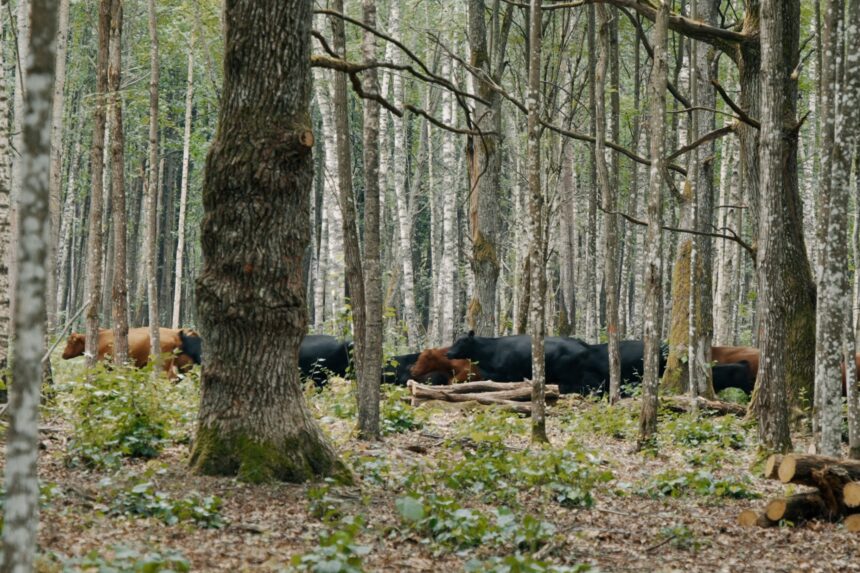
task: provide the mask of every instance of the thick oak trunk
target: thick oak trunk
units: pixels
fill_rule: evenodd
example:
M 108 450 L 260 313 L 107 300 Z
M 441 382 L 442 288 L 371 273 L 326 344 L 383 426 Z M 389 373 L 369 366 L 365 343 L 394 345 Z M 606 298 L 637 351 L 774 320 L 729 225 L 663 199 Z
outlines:
M 311 3 L 284 3 L 277 0 L 230 0 L 224 11 L 226 33 L 224 90 L 217 134 L 207 158 L 203 195 L 204 216 L 202 229 L 203 267 L 196 286 L 201 333 L 207 342 L 207 360 L 202 379 L 198 428 L 190 462 L 195 471 L 207 474 L 234 475 L 251 482 L 272 480 L 303 481 L 317 475 L 346 475 L 346 469 L 308 411 L 299 383 L 298 348 L 308 324 L 301 261 L 309 239 L 309 200 L 313 171 L 311 152 L 314 139 L 309 116 Z

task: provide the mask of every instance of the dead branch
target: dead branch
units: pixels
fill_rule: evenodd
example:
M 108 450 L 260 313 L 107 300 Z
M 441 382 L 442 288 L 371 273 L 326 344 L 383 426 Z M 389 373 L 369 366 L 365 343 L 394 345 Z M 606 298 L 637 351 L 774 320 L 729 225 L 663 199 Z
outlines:
M 697 140 L 681 148 L 669 155 L 666 159 L 666 161 L 671 161 L 679 156 L 691 151 L 704 144 L 724 136 L 734 131 L 734 127 L 731 124 L 714 130 L 704 135 Z
M 716 80 L 712 80 L 711 82 L 727 105 L 737 114 L 740 120 L 756 129 L 760 129 L 761 125 L 759 121 L 751 117 L 735 102 L 731 98 L 720 83 Z

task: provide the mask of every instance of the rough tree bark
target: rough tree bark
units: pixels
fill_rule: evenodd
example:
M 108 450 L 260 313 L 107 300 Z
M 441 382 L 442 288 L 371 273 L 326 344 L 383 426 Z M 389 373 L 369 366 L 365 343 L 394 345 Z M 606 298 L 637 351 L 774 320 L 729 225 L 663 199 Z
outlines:
M 112 294 L 112 314 L 114 335 L 113 358 L 115 364 L 124 364 L 128 357 L 128 296 L 126 251 L 127 253 L 127 219 L 124 174 L 124 144 L 122 102 L 120 95 L 122 50 L 123 0 L 112 0 L 109 76 L 110 108 L 112 113 L 111 161 L 112 177 L 111 193 L 112 197 L 112 217 L 114 244 Z
M 788 208 L 783 171 L 783 163 L 788 152 L 786 142 L 786 122 L 794 122 L 793 105 L 786 102 L 785 83 L 787 74 L 781 52 L 786 35 L 784 18 L 791 12 L 781 0 L 763 0 L 761 6 L 761 106 L 759 214 L 758 270 L 759 342 L 762 358 L 751 408 L 758 413 L 759 437 L 765 448 L 783 451 L 791 449 L 785 375 L 787 369 L 782 357 L 786 356 L 787 330 L 790 326 L 789 322 L 791 298 L 785 282 L 784 270 L 791 264 L 786 247 L 787 226 L 790 222 L 786 214 Z
M 665 95 L 667 83 L 667 44 L 669 7 L 666 0 L 661 0 L 653 31 L 653 56 L 651 76 L 649 87 L 649 131 L 651 164 L 649 175 L 648 214 L 648 226 L 644 249 L 647 259 L 645 272 L 644 339 L 644 364 L 642 406 L 640 416 L 639 448 L 650 444 L 657 428 L 657 420 L 660 349 L 660 332 L 662 320 L 662 231 L 662 192 L 664 169 L 664 153 Z
M 605 95 L 607 64 L 610 50 L 608 8 L 602 4 L 597 4 L 596 9 L 597 22 L 598 54 L 594 77 L 595 105 L 594 111 L 596 144 L 594 149 L 598 186 L 601 194 L 605 216 L 604 223 L 604 279 L 606 295 L 606 324 L 608 339 L 609 371 L 610 379 L 609 396 L 611 404 L 620 399 L 620 356 L 619 349 L 617 272 L 618 242 L 618 227 L 617 218 L 614 213 L 617 209 L 617 191 L 611 183 L 606 158 L 606 116 Z
M 69 0 L 60 0 L 56 53 L 56 65 L 54 91 L 52 105 L 51 149 L 50 196 L 51 228 L 51 239 L 48 256 L 47 299 L 47 329 L 49 337 L 56 327 L 57 315 L 57 266 L 60 226 L 60 201 L 62 178 L 63 149 L 62 142 L 63 135 L 64 103 L 66 71 L 66 59 L 69 24 Z
M 144 239 L 146 246 L 146 273 L 148 308 L 148 320 L 150 331 L 150 349 L 160 349 L 160 339 L 156 263 L 159 185 L 158 134 L 159 98 L 159 79 L 160 75 L 157 24 L 156 0 L 148 0 L 148 25 L 150 40 L 150 71 L 149 94 L 150 113 L 148 138 L 149 138 L 147 184 L 146 188 L 147 202 L 146 214 L 147 220 L 147 235 Z M 160 371 L 160 353 L 154 352 L 153 357 L 155 362 L 154 371 Z
M 5 370 L 7 366 L 11 327 L 10 306 L 10 267 L 9 269 L 11 239 L 10 235 L 11 215 L 11 177 L 9 159 L 10 145 L 9 120 L 9 103 L 7 91 L 5 42 L 0 42 L 0 380 L 6 380 Z M 0 24 L 3 24 L 5 14 L 0 14 Z
M 543 307 L 546 285 L 545 256 L 543 222 L 544 198 L 541 183 L 541 173 L 540 148 L 541 128 L 539 120 L 541 96 L 541 59 L 542 27 L 541 0 L 531 0 L 529 16 L 528 115 L 528 138 L 527 143 L 529 202 L 529 257 L 532 262 L 531 285 L 531 299 L 529 307 L 529 332 L 532 344 L 532 442 L 544 443 L 549 441 L 546 431 L 545 368 L 544 339 L 546 332 L 545 318 Z
M 585 283 L 585 336 L 587 341 L 591 343 L 599 342 L 599 291 L 597 277 L 597 241 L 598 225 L 597 214 L 598 192 L 596 166 L 596 149 L 593 145 L 589 147 L 587 227 L 586 226 Z M 596 51 L 595 38 L 596 26 L 594 6 L 588 6 L 587 35 L 589 82 L 589 109 L 594 110 L 596 106 Z M 590 113 L 590 134 L 596 134 L 596 114 Z
M 33 0 L 30 18 L 32 31 L 26 74 L 26 100 L 25 115 L 22 122 L 24 146 L 21 151 L 22 192 L 18 200 L 18 214 L 20 218 L 17 262 L 19 269 L 15 297 L 17 301 L 15 316 L 17 339 L 14 349 L 14 382 L 10 391 L 9 425 L 6 431 L 5 488 L 2 573 L 30 572 L 34 568 L 39 517 L 39 485 L 37 472 L 39 407 L 42 376 L 42 357 L 45 351 L 46 287 L 46 271 L 50 237 L 49 199 L 51 102 L 55 67 L 55 40 L 57 29 L 57 0 Z
M 108 84 L 108 63 L 112 0 L 101 0 L 99 5 L 98 48 L 96 67 L 97 77 L 94 110 L 91 162 L 91 186 L 89 228 L 87 251 L 88 255 L 86 287 L 89 299 L 89 305 L 86 315 L 86 362 L 88 369 L 95 365 L 98 354 L 98 336 L 102 298 L 103 248 L 103 239 L 102 226 L 103 222 L 105 130 L 106 117 L 105 100 Z
M 371 100 L 365 100 L 363 109 L 364 125 L 363 129 L 365 184 L 364 223 L 364 247 L 366 328 L 365 333 L 365 361 L 361 375 L 358 379 L 359 386 L 358 397 L 359 402 L 358 415 L 359 436 L 363 438 L 373 440 L 379 438 L 379 424 L 380 380 L 383 349 L 383 331 L 382 276 L 380 260 L 380 197 L 379 174 L 379 129 L 380 115 L 379 104 Z M 363 37 L 362 49 L 364 60 L 369 63 L 376 62 L 376 36 L 365 30 Z M 376 28 L 376 9 L 375 0 L 363 0 L 363 15 L 365 24 Z M 365 74 L 364 89 L 369 93 L 379 93 L 378 73 L 373 67 Z
M 236 476 L 255 483 L 268 480 L 303 481 L 317 475 L 349 475 L 308 410 L 298 381 L 298 348 L 306 330 L 307 318 L 301 262 L 309 237 L 309 198 L 313 175 L 311 118 L 309 111 L 311 2 L 284 3 L 279 0 L 228 0 L 224 9 L 225 27 L 224 87 L 217 134 L 207 157 L 203 195 L 204 216 L 202 228 L 203 268 L 197 282 L 197 302 L 202 334 L 207 342 L 207 364 L 203 372 L 197 434 L 190 461 L 197 473 Z
M 490 84 L 500 84 L 508 32 L 512 18 L 513 5 L 508 5 L 503 21 L 499 22 L 500 3 L 494 2 L 491 20 L 489 45 L 493 50 L 488 49 L 485 0 L 470 0 L 469 7 L 470 64 L 477 73 L 474 77 L 478 95 L 489 102 L 489 106 L 476 101 L 474 115 L 477 130 L 495 133 L 470 137 L 468 145 L 468 164 L 470 176 L 470 218 L 472 245 L 471 265 L 474 275 L 475 291 L 469 306 L 467 321 L 478 336 L 494 336 L 497 330 L 495 301 L 500 267 L 499 252 L 500 210 L 498 192 L 501 186 L 501 154 L 498 148 L 502 126 L 501 96 Z
M 187 73 L 187 82 L 185 108 L 180 192 L 179 217 L 177 229 L 177 237 L 174 278 L 175 283 L 174 287 L 171 324 L 172 329 L 179 328 L 180 320 L 180 309 L 182 297 L 182 284 L 185 242 L 185 226 L 190 160 L 191 128 L 192 120 L 194 83 L 194 43 L 192 39 L 188 46 Z

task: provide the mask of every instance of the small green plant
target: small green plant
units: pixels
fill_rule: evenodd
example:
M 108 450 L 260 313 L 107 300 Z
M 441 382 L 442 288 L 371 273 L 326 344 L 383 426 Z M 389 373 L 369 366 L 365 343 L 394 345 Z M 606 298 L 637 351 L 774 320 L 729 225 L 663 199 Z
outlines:
M 680 549 L 697 551 L 707 543 L 698 537 L 693 530 L 683 524 L 678 524 L 670 527 L 665 527 L 661 529 L 661 535 L 674 547 Z
M 417 410 L 403 401 L 403 397 L 408 395 L 408 389 L 391 386 L 386 390 L 386 395 L 381 408 L 381 434 L 386 435 L 408 432 L 421 428 L 423 424 L 418 418 Z
M 191 570 L 191 565 L 182 553 L 177 551 L 144 551 L 116 545 L 113 549 L 103 554 L 98 550 L 94 550 L 82 557 L 65 559 L 61 558 L 64 573 L 79 571 L 105 573 L 146 573 L 167 572 L 184 573 Z
M 708 471 L 702 470 L 681 472 L 674 470 L 670 470 L 658 474 L 643 487 L 639 489 L 638 493 L 652 497 L 681 497 L 687 495 L 712 496 L 716 497 L 742 499 L 753 499 L 761 496 L 750 489 L 751 483 L 747 477 L 738 478 L 731 476 L 724 478 L 718 478 Z
M 638 411 L 622 405 L 611 405 L 606 402 L 598 402 L 589 407 L 578 411 L 571 415 L 571 421 L 575 426 L 577 433 L 596 434 L 610 437 L 614 439 L 623 440 L 635 435 L 638 430 Z
M 468 561 L 464 564 L 464 570 L 468 573 L 586 573 L 593 570 L 589 564 L 579 564 L 571 566 L 550 564 L 536 559 L 530 555 L 517 553 L 503 557 L 494 557 L 484 561 L 475 559 Z
M 311 486 L 308 490 L 307 494 L 309 502 L 309 511 L 312 516 L 327 523 L 333 523 L 339 520 L 342 516 L 341 505 L 340 500 L 331 495 L 331 487 L 335 481 L 328 478 L 324 483 L 318 486 Z
M 187 386 L 194 384 L 190 380 L 175 384 L 160 376 L 151 376 L 151 365 L 143 369 L 117 368 L 110 370 L 103 364 L 98 364 L 88 376 L 81 375 L 73 384 L 70 399 L 71 418 L 74 430 L 69 447 L 69 463 L 96 467 L 117 467 L 123 457 L 153 458 L 157 456 L 167 442 L 174 438 L 187 439 L 171 428 L 190 428 L 196 411 L 196 400 L 191 399 Z
M 307 553 L 293 556 L 291 562 L 293 570 L 317 573 L 360 573 L 364 571 L 361 559 L 370 552 L 370 547 L 356 543 L 355 539 L 365 525 L 361 517 L 347 517 L 339 523 L 339 528 L 321 533 L 318 546 Z
M 675 417 L 668 417 L 662 426 L 661 434 L 668 436 L 677 444 L 697 448 L 707 444 L 713 444 L 723 448 L 740 449 L 746 446 L 746 433 L 734 416 L 726 416 L 718 418 L 696 418 L 690 415 L 682 415 Z
M 750 395 L 738 388 L 733 388 L 729 387 L 722 390 L 718 393 L 718 397 L 723 401 L 745 405 L 750 402 Z
M 130 489 L 116 492 L 112 506 L 112 511 L 116 514 L 144 517 L 154 517 L 169 525 L 189 521 L 201 528 L 222 528 L 226 523 L 220 512 L 222 503 L 219 497 L 213 496 L 201 497 L 197 492 L 180 499 L 172 499 L 166 494 L 156 490 L 153 482 L 141 482 Z

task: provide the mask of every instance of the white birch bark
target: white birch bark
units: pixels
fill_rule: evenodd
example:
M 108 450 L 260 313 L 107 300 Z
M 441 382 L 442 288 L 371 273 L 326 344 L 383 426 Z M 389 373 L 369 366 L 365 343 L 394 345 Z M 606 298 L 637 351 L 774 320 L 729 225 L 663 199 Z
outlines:
M 159 202 L 161 178 L 160 173 L 163 168 L 163 160 L 159 162 L 158 137 L 159 95 L 159 85 L 160 71 L 156 0 L 148 0 L 148 28 L 150 40 L 150 61 L 149 100 L 150 110 L 148 139 L 149 149 L 146 194 L 146 234 L 144 238 L 146 257 L 146 288 L 150 344 L 155 364 L 153 371 L 158 373 L 161 362 L 160 352 L 160 330 L 156 256 L 157 251 Z
M 443 171 L 442 182 L 442 235 L 443 249 L 440 273 L 440 304 L 441 318 L 440 331 L 443 344 L 454 341 L 455 299 L 454 283 L 456 270 L 457 231 L 456 226 L 457 212 L 456 173 L 457 169 L 453 136 L 447 132 L 442 134 L 442 153 L 441 162 Z M 442 93 L 442 121 L 448 125 L 453 124 L 453 98 L 447 90 Z M 450 78 L 451 70 L 446 58 L 443 63 L 441 73 L 443 77 Z
M 61 220 L 57 245 L 57 264 L 58 280 L 55 304 L 57 309 L 58 317 L 67 310 L 66 303 L 69 287 L 72 266 L 70 262 L 73 255 L 76 206 L 76 186 L 81 148 L 81 137 L 75 137 L 75 142 L 70 160 L 70 168 L 63 205 Z M 82 131 L 82 125 L 78 131 Z
M 46 286 L 47 256 L 50 238 L 49 188 L 50 170 L 50 124 L 57 28 L 57 0 L 33 0 L 31 19 L 33 34 L 29 40 L 30 50 L 26 63 L 26 105 L 21 122 L 23 129 L 19 171 L 22 185 L 18 205 L 21 222 L 19 228 L 18 279 L 14 296 L 17 301 L 15 316 L 17 339 L 14 349 L 13 373 L 14 383 L 10 389 L 9 425 L 6 434 L 4 523 L 3 528 L 3 560 L 1 570 L 5 573 L 27 573 L 33 570 L 36 554 L 39 517 L 39 487 L 37 465 L 39 446 L 38 431 L 40 391 L 43 370 L 42 357 L 45 351 Z
M 11 272 L 9 264 L 11 257 L 10 253 L 11 241 L 10 231 L 11 219 L 11 178 L 9 158 L 10 154 L 9 123 L 9 103 L 7 91 L 5 42 L 0 42 L 0 370 L 5 370 L 7 365 L 11 330 L 10 299 L 10 276 Z M 4 25 L 5 13 L 0 13 L 0 24 Z
M 182 284 L 185 242 L 185 225 L 188 188 L 192 115 L 194 83 L 193 77 L 194 53 L 194 44 L 192 40 L 188 47 L 187 80 L 184 126 L 182 163 L 180 193 L 179 218 L 177 232 L 177 241 L 174 278 L 175 282 L 171 324 L 173 329 L 179 328 L 180 318 L 180 308 L 182 296 Z

